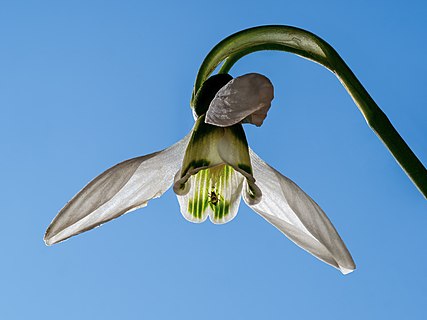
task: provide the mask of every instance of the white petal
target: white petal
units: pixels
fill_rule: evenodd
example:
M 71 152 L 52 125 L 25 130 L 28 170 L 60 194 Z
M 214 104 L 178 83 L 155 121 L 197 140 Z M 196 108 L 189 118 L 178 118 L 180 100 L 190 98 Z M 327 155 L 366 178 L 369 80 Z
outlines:
M 174 187 L 174 191 L 177 195 L 184 196 L 189 192 L 191 183 L 198 183 L 197 179 L 192 182 L 187 183 L 192 176 L 197 174 L 201 170 L 216 167 L 220 165 L 227 164 L 244 176 L 247 180 L 249 187 L 245 188 L 245 192 L 251 197 L 253 203 L 259 201 L 261 194 L 259 188 L 255 185 L 255 181 L 252 175 L 252 171 L 247 142 L 242 125 L 238 124 L 224 128 L 208 124 L 204 122 L 205 115 L 201 115 L 197 120 L 193 129 L 191 138 L 188 144 L 185 154 L 182 167 L 175 177 Z M 200 222 L 205 220 L 206 216 L 197 216 L 196 220 Z M 192 220 L 191 216 L 188 220 Z
M 197 119 L 192 131 L 185 153 L 181 169 L 175 178 L 173 189 L 176 194 L 183 195 L 189 191 L 189 186 L 186 181 L 193 175 L 203 169 L 223 164 L 223 161 L 219 155 L 217 145 L 224 135 L 224 128 L 210 125 L 204 122 L 204 115 Z
M 246 122 L 261 126 L 271 105 L 271 102 L 274 97 L 274 89 L 269 79 L 262 75 L 254 73 L 250 73 L 233 79 L 219 90 L 210 104 L 206 116 L 205 122 L 211 124 L 224 127 L 242 122 Z
M 201 170 L 196 174 L 191 176 L 186 183 L 189 185 L 189 192 L 184 195 L 177 195 L 180 206 L 181 212 L 185 219 L 192 222 L 199 223 L 205 221 L 208 215 L 213 224 L 223 224 L 232 220 L 237 214 L 240 202 L 244 177 L 236 171 L 230 166 L 224 165 L 220 165 L 215 167 Z
M 224 135 L 218 144 L 218 151 L 220 156 L 224 162 L 232 167 L 246 178 L 245 191 L 246 198 L 251 205 L 257 203 L 261 200 L 262 193 L 256 184 L 253 175 L 249 153 L 249 150 L 245 134 L 241 123 L 230 127 L 224 128 Z
M 354 270 L 355 266 L 354 262 L 348 250 L 332 224 L 320 207 L 293 182 L 268 165 L 251 150 L 250 151 L 251 160 L 255 179 L 262 192 L 262 199 L 258 204 L 249 206 L 255 211 L 281 231 L 290 239 L 298 245 L 321 260 L 335 267 L 345 274 Z
M 172 184 L 175 173 L 179 170 L 190 135 L 187 135 L 183 140 L 162 151 L 125 161 L 107 170 L 92 181 L 75 196 L 58 214 L 47 229 L 44 239 L 48 246 L 93 228 L 135 209 L 146 206 L 149 200 L 161 196 Z

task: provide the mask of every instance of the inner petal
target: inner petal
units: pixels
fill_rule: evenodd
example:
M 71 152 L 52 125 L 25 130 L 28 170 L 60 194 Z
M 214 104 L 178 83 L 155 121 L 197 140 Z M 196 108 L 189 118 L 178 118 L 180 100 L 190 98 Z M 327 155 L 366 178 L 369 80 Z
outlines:
M 236 171 L 231 166 L 225 165 L 218 166 L 202 170 L 190 177 L 187 182 L 190 186 L 189 192 L 184 195 L 177 195 L 181 210 L 182 215 L 189 221 L 197 223 L 205 221 L 208 215 L 212 223 L 219 224 L 226 223 L 231 220 L 236 216 L 239 206 L 243 183 L 244 179 L 242 175 Z

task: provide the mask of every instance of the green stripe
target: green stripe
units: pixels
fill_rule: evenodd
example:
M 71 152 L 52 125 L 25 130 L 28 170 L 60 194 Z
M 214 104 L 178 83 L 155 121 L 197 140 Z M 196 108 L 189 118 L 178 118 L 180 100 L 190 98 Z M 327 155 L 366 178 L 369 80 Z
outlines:
M 230 212 L 230 202 L 233 191 L 230 188 L 234 187 L 236 173 L 232 167 L 225 165 L 221 168 L 214 168 L 202 170 L 192 177 L 193 181 L 192 191 L 192 195 L 188 200 L 188 213 L 197 220 L 202 220 L 208 206 L 212 209 L 214 220 L 219 221 L 223 220 Z

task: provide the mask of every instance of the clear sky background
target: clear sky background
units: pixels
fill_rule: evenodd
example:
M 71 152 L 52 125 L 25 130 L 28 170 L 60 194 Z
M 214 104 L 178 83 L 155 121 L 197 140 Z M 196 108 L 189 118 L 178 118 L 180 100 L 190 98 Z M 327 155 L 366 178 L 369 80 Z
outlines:
M 231 71 L 234 76 L 256 71 L 269 77 L 275 86 L 275 98 L 267 120 L 261 128 L 245 126 L 249 144 L 262 158 L 295 181 L 323 207 L 343 238 L 358 265 L 356 271 L 347 276 L 307 254 L 242 203 L 237 218 L 227 225 L 193 224 L 184 220 L 172 190 L 142 209 L 53 247 L 46 247 L 42 240 L 46 227 L 66 202 L 90 180 L 119 161 L 165 148 L 183 137 L 194 125 L 189 105 L 195 75 L 205 55 L 221 39 L 244 28 L 266 24 L 287 24 L 310 30 L 325 39 L 339 52 L 420 159 L 427 165 L 427 41 L 427 8 L 424 1 L 215 1 L 0 1 L 0 79 L 1 213 L 0 319 L 423 319 L 427 302 L 427 203 L 366 123 L 353 102 L 334 75 L 319 65 L 282 52 L 260 52 L 244 58 Z

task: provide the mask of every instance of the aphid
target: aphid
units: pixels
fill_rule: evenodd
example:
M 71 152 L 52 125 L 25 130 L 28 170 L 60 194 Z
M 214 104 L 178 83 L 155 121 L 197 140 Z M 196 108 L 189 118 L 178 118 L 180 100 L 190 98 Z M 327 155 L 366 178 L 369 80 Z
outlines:
M 216 194 L 215 190 L 212 190 L 210 194 L 209 195 L 209 203 L 211 203 L 211 204 L 216 206 L 217 204 L 220 200 L 219 198 L 220 196 Z

